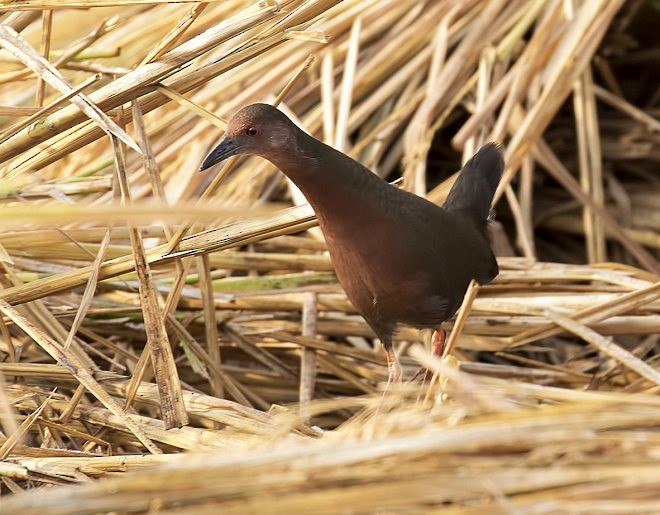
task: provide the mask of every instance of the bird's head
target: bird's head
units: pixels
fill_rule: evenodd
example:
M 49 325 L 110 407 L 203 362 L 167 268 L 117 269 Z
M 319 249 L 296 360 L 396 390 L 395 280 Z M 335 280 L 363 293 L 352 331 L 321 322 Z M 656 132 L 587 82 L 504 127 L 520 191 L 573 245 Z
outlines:
M 234 155 L 258 155 L 271 160 L 279 154 L 284 153 L 291 147 L 295 139 L 295 125 L 280 111 L 272 106 L 265 104 L 252 104 L 241 109 L 230 120 L 224 137 L 205 159 L 200 167 L 200 171 L 205 170 L 218 163 Z

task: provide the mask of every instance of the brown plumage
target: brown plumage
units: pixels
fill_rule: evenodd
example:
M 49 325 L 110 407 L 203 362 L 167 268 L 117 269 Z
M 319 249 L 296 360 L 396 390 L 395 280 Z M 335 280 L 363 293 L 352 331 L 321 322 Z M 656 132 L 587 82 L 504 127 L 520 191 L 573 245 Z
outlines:
M 305 133 L 280 111 L 266 104 L 253 104 L 242 109 L 230 120 L 225 137 L 204 161 L 199 169 L 204 170 L 232 155 L 241 154 L 258 155 L 272 162 L 299 187 L 316 212 L 319 225 L 323 232 L 337 276 L 349 299 L 370 325 L 386 349 L 390 382 L 400 379 L 400 366 L 392 348 L 392 338 L 397 324 L 436 329 L 456 312 L 472 278 L 481 284 L 489 283 L 498 274 L 498 267 L 487 238 L 487 221 L 493 196 L 502 174 L 503 162 L 499 146 L 488 143 L 464 166 L 442 207 L 387 183 L 356 161 Z

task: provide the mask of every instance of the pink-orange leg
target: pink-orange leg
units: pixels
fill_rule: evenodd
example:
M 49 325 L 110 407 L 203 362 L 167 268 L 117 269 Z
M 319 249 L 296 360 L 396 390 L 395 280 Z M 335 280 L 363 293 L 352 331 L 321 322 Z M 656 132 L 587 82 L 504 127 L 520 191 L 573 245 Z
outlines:
M 433 332 L 431 346 L 431 353 L 435 356 L 442 357 L 444 350 L 446 336 L 446 332 L 442 327 Z M 431 380 L 433 374 L 431 371 L 427 370 L 424 376 L 423 382 L 425 383 Z
M 392 348 L 386 348 L 385 351 L 387 361 L 388 371 L 388 385 L 399 381 L 401 377 L 402 372 L 401 367 L 399 361 L 394 352 Z

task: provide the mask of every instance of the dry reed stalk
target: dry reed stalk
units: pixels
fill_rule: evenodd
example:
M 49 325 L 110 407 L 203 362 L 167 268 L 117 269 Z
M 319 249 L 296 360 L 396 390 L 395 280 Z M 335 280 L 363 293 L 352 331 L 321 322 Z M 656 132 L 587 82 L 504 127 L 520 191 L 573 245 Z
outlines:
M 415 390 L 404 390 L 391 396 L 387 412 L 374 419 L 346 425 L 317 441 L 302 440 L 258 445 L 250 451 L 236 450 L 227 454 L 172 456 L 166 461 L 126 459 L 125 466 L 153 466 L 146 470 L 77 487 L 52 491 L 49 498 L 21 495 L 4 503 L 10 514 L 19 509 L 31 514 L 47 505 L 57 513 L 83 513 L 130 509 L 136 513 L 146 512 L 157 501 L 161 509 L 203 513 L 212 508 L 238 512 L 251 502 L 267 512 L 283 510 L 300 512 L 325 505 L 328 513 L 337 511 L 326 504 L 331 496 L 334 504 L 365 512 L 386 506 L 410 509 L 429 503 L 448 502 L 457 507 L 475 503 L 489 510 L 500 504 L 531 507 L 549 503 L 557 509 L 588 498 L 600 502 L 630 499 L 642 504 L 653 499 L 651 491 L 657 486 L 657 467 L 647 452 L 660 444 L 649 425 L 657 424 L 657 398 L 642 395 L 610 396 L 585 391 L 584 398 L 546 406 L 541 410 L 514 403 L 485 406 L 458 402 L 429 417 L 426 407 L 408 403 Z M 49 470 L 64 475 L 73 474 L 74 464 L 90 475 L 104 475 L 123 463 L 103 458 L 73 458 L 71 465 Z M 484 391 L 504 402 L 515 391 L 509 382 L 477 379 L 476 391 Z M 21 465 L 35 471 L 55 461 L 51 459 L 19 460 Z M 459 372 L 449 388 L 465 388 L 468 384 Z M 456 473 L 468 468 L 476 481 L 468 482 Z M 540 388 L 536 395 L 553 397 L 552 389 Z M 471 416 L 460 416 L 447 426 L 448 421 L 466 408 Z M 627 457 L 622 459 L 616 449 L 627 444 Z M 333 409 L 333 405 L 320 401 L 317 410 Z M 556 462 L 556 452 L 568 452 L 564 459 Z M 639 437 L 631 440 L 631 431 L 635 431 Z M 111 488 L 115 495 L 104 495 Z
M 658 263 L 657 109 L 631 94 L 629 72 L 618 61 L 648 65 L 647 55 L 620 41 L 645 42 L 635 21 L 643 3 L 473 0 L 314 0 L 193 2 L 129 1 L 25 2 L 0 7 L 0 42 L 15 54 L 0 53 L 1 266 L 0 394 L 0 492 L 18 494 L 2 501 L 2 513 L 179 512 L 314 512 L 399 510 L 456 513 L 514 511 L 657 511 L 658 341 L 660 314 Z M 491 137 L 504 143 L 509 161 L 498 216 L 524 257 L 499 257 L 501 275 L 480 290 L 449 328 L 454 367 L 433 358 L 415 344 L 424 340 L 419 331 L 403 327 L 395 337 L 406 380 L 424 366 L 442 375 L 425 400 L 416 381 L 394 386 L 383 398 L 384 357 L 368 325 L 358 317 L 337 284 L 327 255 L 310 209 L 270 164 L 253 158 L 234 159 L 212 179 L 195 171 L 237 108 L 257 100 L 280 104 L 305 130 L 357 158 L 385 178 L 403 174 L 404 185 L 441 203 L 461 162 Z M 107 130 L 138 146 L 141 153 L 112 144 Z M 41 494 L 38 487 L 86 483 Z M 301 205 L 273 213 L 274 202 Z

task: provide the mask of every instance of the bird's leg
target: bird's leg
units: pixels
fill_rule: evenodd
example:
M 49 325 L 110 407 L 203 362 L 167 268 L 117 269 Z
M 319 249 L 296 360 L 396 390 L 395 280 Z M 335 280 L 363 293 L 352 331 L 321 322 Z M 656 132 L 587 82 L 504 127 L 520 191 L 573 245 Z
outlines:
M 446 336 L 446 331 L 441 327 L 433 332 L 431 343 L 431 353 L 435 356 L 442 357 L 444 349 Z M 423 382 L 426 383 L 432 379 L 433 375 L 431 371 L 427 369 L 424 378 Z
M 388 371 L 388 385 L 399 381 L 402 373 L 400 364 L 398 359 L 394 351 L 390 345 L 389 347 L 385 347 L 385 352 L 387 361 Z
M 380 403 L 376 411 L 376 415 L 378 415 L 386 397 L 390 385 L 399 381 L 401 377 L 401 367 L 397 357 L 393 349 L 390 340 L 389 345 L 384 345 L 388 368 L 388 381 L 383 391 Z
M 379 413 L 384 404 L 390 384 L 400 381 L 401 375 L 402 373 L 400 364 L 396 355 L 392 347 L 391 341 L 387 344 L 383 344 L 386 356 L 388 369 L 388 381 L 385 387 L 379 404 L 374 415 L 378 416 Z
M 442 357 L 444 349 L 445 342 L 446 336 L 446 331 L 441 327 L 433 332 L 431 346 L 431 353 L 435 356 Z

